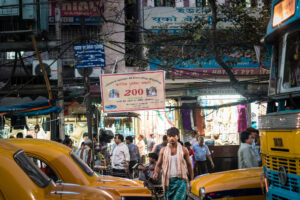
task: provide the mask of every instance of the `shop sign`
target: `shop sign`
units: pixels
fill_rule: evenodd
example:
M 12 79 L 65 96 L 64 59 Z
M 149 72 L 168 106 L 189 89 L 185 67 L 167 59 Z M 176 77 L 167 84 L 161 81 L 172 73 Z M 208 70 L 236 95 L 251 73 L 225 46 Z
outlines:
M 192 78 L 209 77 L 223 76 L 228 76 L 225 70 L 221 68 L 199 68 L 197 69 L 193 68 L 186 70 L 174 69 L 170 72 L 170 76 L 172 77 L 189 78 L 194 77 Z M 269 75 L 269 70 L 262 68 L 249 68 L 245 67 L 243 68 L 233 68 L 231 69 L 234 75 L 239 76 L 250 76 L 265 75 Z
M 164 7 L 144 7 L 144 27 L 149 30 L 157 31 L 163 28 L 166 29 L 175 31 L 182 30 L 182 26 L 188 23 L 200 21 L 202 18 L 206 18 L 210 24 L 211 20 L 212 22 L 211 16 L 205 8 L 200 8 L 186 7 L 182 8 Z M 218 23 L 218 27 L 228 27 L 232 25 L 229 18 L 225 17 L 223 18 L 221 17 Z
M 80 16 L 62 16 L 61 19 L 61 24 L 64 25 L 80 25 Z M 85 16 L 85 24 L 88 25 L 99 25 L 101 22 L 101 17 L 93 16 Z M 54 25 L 55 23 L 55 18 L 54 16 L 50 16 L 49 19 L 49 25 Z
M 187 95 L 190 96 L 199 96 L 216 95 L 235 95 L 239 94 L 237 91 L 232 88 L 228 87 L 222 87 L 218 88 L 209 88 L 195 89 L 191 89 L 187 90 Z
M 164 71 L 152 71 L 150 72 L 135 73 L 119 74 L 105 74 L 101 75 L 101 85 L 102 103 L 104 113 L 122 112 L 126 112 L 142 110 L 150 110 L 165 109 L 165 92 Z
M 76 62 L 75 67 L 76 68 L 86 68 L 101 67 L 105 67 L 105 61 L 104 44 L 102 43 L 87 43 L 83 44 L 74 44 L 74 53 Z
M 80 16 L 84 16 L 86 25 L 99 25 L 101 22 L 101 17 L 100 17 L 102 12 L 103 4 L 102 0 L 97 1 L 93 0 L 88 1 L 68 0 L 70 1 L 65 1 L 61 3 L 60 11 L 61 17 L 61 24 L 64 25 L 80 25 Z M 50 25 L 54 25 L 55 23 L 55 13 L 56 3 L 52 3 L 51 6 L 49 19 L 48 20 Z
M 102 10 L 100 9 L 104 6 L 101 4 L 103 4 L 102 0 L 97 1 L 93 0 L 83 1 L 74 0 L 71 0 L 67 1 L 63 1 L 61 4 L 60 10 L 61 16 L 82 16 L 80 15 L 87 16 L 101 16 L 101 14 Z M 52 3 L 51 6 L 51 16 L 55 16 L 55 13 L 56 3 Z

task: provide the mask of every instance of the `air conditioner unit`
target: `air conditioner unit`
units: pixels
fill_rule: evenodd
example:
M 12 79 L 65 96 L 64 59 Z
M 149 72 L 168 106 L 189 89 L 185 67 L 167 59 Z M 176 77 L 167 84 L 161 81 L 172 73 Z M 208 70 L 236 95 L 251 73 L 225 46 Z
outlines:
M 88 71 L 89 77 L 93 77 L 98 78 L 100 76 L 101 72 L 101 68 L 99 67 L 96 67 L 92 68 L 88 68 Z M 76 78 L 83 77 L 84 75 L 84 68 L 76 68 L 75 71 L 75 76 Z
M 53 60 L 44 60 L 42 61 L 45 68 L 48 76 L 49 76 L 49 79 L 53 80 L 57 80 L 57 61 Z M 38 60 L 33 60 L 33 69 L 32 71 L 34 76 L 43 76 L 42 70 L 41 68 Z

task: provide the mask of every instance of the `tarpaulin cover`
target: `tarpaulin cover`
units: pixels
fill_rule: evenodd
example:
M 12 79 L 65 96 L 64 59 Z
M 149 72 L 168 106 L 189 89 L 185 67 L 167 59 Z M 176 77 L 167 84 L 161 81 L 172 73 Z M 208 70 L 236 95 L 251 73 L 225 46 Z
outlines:
M 62 110 L 61 109 L 57 107 L 52 105 L 50 101 L 46 100 L 44 101 L 36 102 L 32 103 L 28 103 L 11 106 L 0 107 L 0 117 L 1 115 L 20 116 L 28 116 L 45 115 L 54 112 L 58 113 Z

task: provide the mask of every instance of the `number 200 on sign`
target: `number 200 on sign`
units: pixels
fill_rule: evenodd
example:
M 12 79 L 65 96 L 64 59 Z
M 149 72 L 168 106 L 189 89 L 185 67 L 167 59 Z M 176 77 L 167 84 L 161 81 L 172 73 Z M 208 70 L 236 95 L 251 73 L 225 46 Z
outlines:
M 125 92 L 124 96 L 132 96 L 130 95 L 134 96 L 139 95 L 143 95 L 143 91 L 144 93 L 143 89 L 131 89 L 133 90 L 128 89 L 130 90 L 125 90 Z

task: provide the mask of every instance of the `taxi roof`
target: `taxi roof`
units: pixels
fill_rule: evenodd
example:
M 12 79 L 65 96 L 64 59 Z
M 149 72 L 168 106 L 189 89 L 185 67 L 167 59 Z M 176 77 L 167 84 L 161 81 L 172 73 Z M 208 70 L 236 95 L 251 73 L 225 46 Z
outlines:
M 14 145 L 9 143 L 2 139 L 0 139 L 0 155 L 2 155 L 13 156 L 20 148 Z
M 70 152 L 71 150 L 71 148 L 67 147 L 67 146 L 57 142 L 43 139 L 37 139 L 27 138 L 29 139 L 23 138 L 25 139 L 7 139 L 7 142 L 14 144 L 17 146 L 22 145 L 20 146 L 21 148 L 24 146 L 31 146 L 31 148 L 36 148 L 40 150 L 38 151 L 47 151 L 48 153 L 52 152 L 52 153 L 56 152 L 65 154 Z

